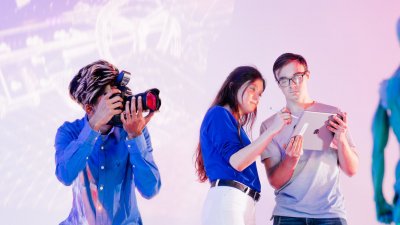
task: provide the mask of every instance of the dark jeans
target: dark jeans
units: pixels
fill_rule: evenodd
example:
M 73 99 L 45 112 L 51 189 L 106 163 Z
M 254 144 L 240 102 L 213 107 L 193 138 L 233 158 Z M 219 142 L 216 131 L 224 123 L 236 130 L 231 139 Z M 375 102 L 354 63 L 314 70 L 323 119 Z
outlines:
M 304 218 L 292 217 L 278 216 L 274 216 L 274 221 L 273 225 L 347 225 L 347 223 L 345 219 L 341 218 Z

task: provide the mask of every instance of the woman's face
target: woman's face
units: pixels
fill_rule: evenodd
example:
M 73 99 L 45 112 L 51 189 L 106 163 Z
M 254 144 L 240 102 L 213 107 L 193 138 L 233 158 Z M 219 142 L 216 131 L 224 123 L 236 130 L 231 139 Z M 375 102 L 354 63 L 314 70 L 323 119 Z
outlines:
M 239 88 L 237 96 L 239 104 L 239 112 L 241 116 L 244 115 L 251 113 L 255 111 L 259 102 L 259 100 L 262 94 L 264 89 L 263 82 L 261 79 L 258 79 L 252 82 L 249 81 L 245 83 Z

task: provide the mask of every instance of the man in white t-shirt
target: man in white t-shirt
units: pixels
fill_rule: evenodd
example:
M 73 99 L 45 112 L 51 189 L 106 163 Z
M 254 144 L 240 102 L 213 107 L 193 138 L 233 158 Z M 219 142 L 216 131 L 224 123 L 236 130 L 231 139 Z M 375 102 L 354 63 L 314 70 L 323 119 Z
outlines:
M 358 157 L 347 127 L 347 115 L 335 107 L 316 102 L 309 96 L 307 83 L 310 77 L 306 60 L 300 55 L 290 53 L 286 53 L 277 58 L 273 67 L 274 76 L 280 88 L 286 99 L 286 107 L 282 110 L 289 112 L 293 115 L 292 122 L 281 131 L 266 148 L 261 157 L 266 169 L 269 182 L 275 189 L 276 203 L 273 213 L 274 225 L 310 224 L 323 225 L 329 224 L 340 225 L 347 224 L 344 206 L 344 199 L 339 186 L 339 177 L 340 169 L 349 176 L 355 175 L 358 167 Z M 334 134 L 332 146 L 338 147 L 325 149 L 318 151 L 303 149 L 293 152 L 286 152 L 286 146 L 295 127 L 304 110 L 311 111 L 335 113 L 326 123 L 327 128 Z M 261 133 L 268 129 L 272 116 L 261 125 Z M 296 140 L 289 144 L 296 144 Z

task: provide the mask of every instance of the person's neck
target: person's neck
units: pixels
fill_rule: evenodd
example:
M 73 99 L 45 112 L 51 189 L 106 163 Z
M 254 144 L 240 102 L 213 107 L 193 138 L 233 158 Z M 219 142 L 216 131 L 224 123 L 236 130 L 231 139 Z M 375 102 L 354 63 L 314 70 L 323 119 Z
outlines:
M 231 113 L 238 122 L 239 123 L 240 123 L 241 113 L 239 108 L 239 112 L 234 112 L 229 105 L 224 105 L 223 107 L 229 111 L 230 113 L 231 111 Z
M 316 102 L 308 96 L 303 98 L 295 101 L 287 101 L 287 105 L 286 106 L 290 111 L 293 114 L 298 114 L 300 113 L 311 106 Z
M 113 127 L 112 125 L 105 125 L 100 128 L 100 132 L 102 135 L 106 135 L 110 132 Z

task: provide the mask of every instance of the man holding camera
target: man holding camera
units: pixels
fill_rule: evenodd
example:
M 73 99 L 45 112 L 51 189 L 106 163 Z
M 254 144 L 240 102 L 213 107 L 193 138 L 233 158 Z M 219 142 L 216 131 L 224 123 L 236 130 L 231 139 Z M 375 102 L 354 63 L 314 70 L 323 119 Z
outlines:
M 157 194 L 161 186 L 160 175 L 152 154 L 153 150 L 149 133 L 146 126 L 155 112 L 150 112 L 147 116 L 143 116 L 142 96 L 137 98 L 137 108 L 135 102 L 135 97 L 124 103 L 123 94 L 131 95 L 130 89 L 126 88 L 123 93 L 117 88 L 116 79 L 121 74 L 111 63 L 101 60 L 83 67 L 71 81 L 69 87 L 70 96 L 83 107 L 86 113 L 84 117 L 73 122 L 65 122 L 57 131 L 55 145 L 56 177 L 65 185 L 73 185 L 73 205 L 69 217 L 60 224 L 143 224 L 137 205 L 135 190 L 135 186 L 143 197 L 148 199 Z M 114 123 L 116 117 L 120 124 Z

